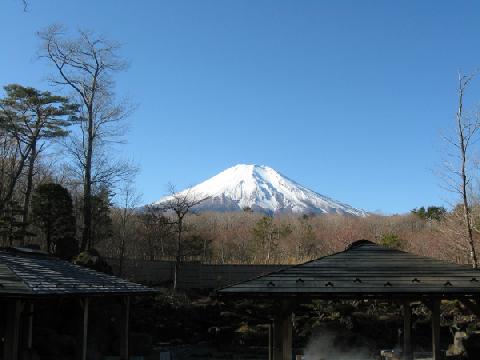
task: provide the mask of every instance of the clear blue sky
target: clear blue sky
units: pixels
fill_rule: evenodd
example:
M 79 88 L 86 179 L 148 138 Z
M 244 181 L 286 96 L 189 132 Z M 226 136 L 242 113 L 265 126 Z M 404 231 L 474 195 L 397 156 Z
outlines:
M 146 203 L 164 195 L 168 181 L 180 188 L 195 184 L 236 163 L 253 163 L 269 165 L 295 180 L 321 193 L 370 211 L 380 210 L 386 213 L 405 212 L 422 205 L 444 204 L 449 195 L 441 188 L 435 173 L 441 158 L 440 130 L 452 127 L 455 113 L 457 70 L 471 71 L 480 65 L 480 4 L 474 1 L 336 1 L 226 0 L 208 1 L 30 0 L 29 11 L 25 13 L 20 0 L 0 0 L 0 29 L 3 36 L 0 51 L 0 84 L 17 83 L 45 88 L 47 68 L 34 58 L 38 43 L 35 32 L 54 22 L 62 23 L 73 29 L 80 27 L 92 29 L 124 44 L 122 52 L 131 62 L 130 70 L 118 77 L 118 94 L 131 96 L 140 107 L 131 117 L 131 131 L 123 151 L 137 161 L 142 168 L 137 182 Z M 469 101 L 480 100 L 479 84 L 470 88 Z

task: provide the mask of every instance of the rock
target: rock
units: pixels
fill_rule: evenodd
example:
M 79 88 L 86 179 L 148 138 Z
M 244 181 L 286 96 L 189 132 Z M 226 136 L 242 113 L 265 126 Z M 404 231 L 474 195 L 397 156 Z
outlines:
M 465 348 L 463 342 L 467 337 L 467 336 L 466 332 L 460 331 L 456 331 L 458 332 L 455 332 L 453 344 L 450 344 L 447 353 L 448 356 L 452 356 L 461 355 L 465 352 Z
M 152 338 L 149 334 L 143 333 L 131 333 L 129 342 L 130 346 L 130 353 L 133 355 L 147 355 L 151 353 L 153 349 L 153 343 Z
M 466 339 L 463 342 L 464 347 L 469 359 L 480 359 L 480 334 L 476 333 L 473 333 Z
M 112 268 L 103 257 L 99 254 L 97 250 L 93 249 L 88 250 L 80 253 L 74 260 L 74 264 L 86 267 L 91 269 L 109 274 L 113 274 Z

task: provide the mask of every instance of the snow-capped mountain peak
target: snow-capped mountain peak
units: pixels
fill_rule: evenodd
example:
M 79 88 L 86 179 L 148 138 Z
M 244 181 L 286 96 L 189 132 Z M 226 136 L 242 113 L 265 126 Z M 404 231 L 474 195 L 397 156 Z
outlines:
M 269 213 L 331 213 L 346 214 L 358 216 L 365 216 L 366 212 L 319 194 L 307 188 L 284 176 L 275 170 L 267 166 L 248 164 L 239 164 L 223 171 L 209 179 L 193 187 L 179 193 L 184 194 L 188 192 L 198 198 L 204 197 L 208 199 L 199 205 L 199 210 L 231 211 L 249 208 L 255 211 L 261 211 Z M 167 201 L 169 197 L 165 197 L 154 203 L 159 204 Z

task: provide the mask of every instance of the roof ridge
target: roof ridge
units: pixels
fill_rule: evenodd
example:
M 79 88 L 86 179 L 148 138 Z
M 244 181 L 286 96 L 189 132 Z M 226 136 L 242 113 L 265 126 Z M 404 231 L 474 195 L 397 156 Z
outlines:
M 279 270 L 217 290 L 218 295 L 231 294 L 289 296 L 294 295 L 328 297 L 337 296 L 341 297 L 356 296 L 390 296 L 397 294 L 408 296 L 417 296 L 432 295 L 446 297 L 461 294 L 467 295 L 480 294 L 480 270 L 476 270 L 466 266 L 391 248 L 366 240 L 357 240 L 349 245 L 345 250 L 311 260 L 297 265 L 289 266 Z
M 227 288 L 245 283 L 255 280 L 262 277 L 272 275 L 278 273 L 282 273 L 282 272 L 308 264 L 318 260 L 321 260 L 328 257 L 332 257 L 339 254 L 343 253 L 348 250 L 350 250 L 351 243 L 345 250 L 344 250 L 325 255 L 308 261 L 297 264 L 291 265 L 287 265 L 281 269 L 272 271 L 268 273 L 262 274 L 246 280 L 244 280 L 216 289 L 216 293 L 217 292 Z M 363 241 L 371 244 L 378 245 L 368 240 L 357 240 L 353 243 Z M 366 243 L 357 245 L 360 246 L 365 245 Z

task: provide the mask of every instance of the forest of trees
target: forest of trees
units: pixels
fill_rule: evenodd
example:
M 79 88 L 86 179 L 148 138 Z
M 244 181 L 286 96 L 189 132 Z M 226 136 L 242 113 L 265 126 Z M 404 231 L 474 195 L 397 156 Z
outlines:
M 194 207 L 203 199 L 174 197 L 165 207 L 141 206 L 140 192 L 135 186 L 136 166 L 127 159 L 117 158 L 115 149 L 127 136 L 125 130 L 134 105 L 115 96 L 115 75 L 127 69 L 127 61 L 119 55 L 120 45 L 90 31 L 79 31 L 72 33 L 60 26 L 52 26 L 38 33 L 39 59 L 50 66 L 49 80 L 41 90 L 25 84 L 4 84 L 0 102 L 0 246 L 36 246 L 43 250 L 69 260 L 84 252 L 99 252 L 103 257 L 115 259 L 121 266 L 125 259 L 171 260 L 177 262 L 190 260 L 212 263 L 296 263 L 344 249 L 351 241 L 364 238 L 389 246 L 420 254 L 477 266 L 476 250 L 480 234 L 480 205 L 472 184 L 478 180 L 478 163 L 472 156 L 479 126 L 478 117 L 464 116 L 463 99 L 467 86 L 474 76 L 459 76 L 459 103 L 454 130 L 445 141 L 454 148 L 448 153 L 443 174 L 447 187 L 457 195 L 458 202 L 449 210 L 435 206 L 415 208 L 409 214 L 389 216 L 373 215 L 358 217 L 327 215 L 281 215 L 272 217 L 250 211 L 223 213 L 193 213 Z
M 3 95 L 0 99 L 0 241 L 3 246 L 24 246 L 34 244 L 40 245 L 42 249 L 62 257 L 70 259 L 80 252 L 95 248 L 99 243 L 113 235 L 113 223 L 110 214 L 114 194 L 134 179 L 137 170 L 134 164 L 124 159 L 116 158 L 114 148 L 124 140 L 127 119 L 133 108 L 127 101 L 116 99 L 114 74 L 126 69 L 127 62 L 118 55 L 120 46 L 93 32 L 80 30 L 73 34 L 61 26 L 54 25 L 38 33 L 39 60 L 51 66 L 45 90 L 19 84 L 7 84 L 3 86 Z
M 463 208 L 459 207 L 448 213 L 443 208 L 431 207 L 431 213 L 436 214 L 431 218 L 416 210 L 409 214 L 392 216 L 372 215 L 365 217 L 351 217 L 336 215 L 281 215 L 272 217 L 250 211 L 225 213 L 204 213 L 188 215 L 185 224 L 185 233 L 182 254 L 182 259 L 210 263 L 245 263 L 252 264 L 297 263 L 345 249 L 348 244 L 359 239 L 368 239 L 384 245 L 426 256 L 430 256 L 460 263 L 470 263 L 467 243 L 460 235 L 463 231 L 462 223 L 457 220 Z M 119 244 L 121 235 L 117 234 L 118 225 L 114 226 L 114 235 L 99 245 L 99 251 L 108 257 L 118 259 L 122 256 L 132 259 L 154 260 L 155 259 L 174 260 L 176 252 L 175 238 L 176 230 L 161 213 L 155 215 L 155 211 L 136 214 L 129 219 L 130 237 L 121 255 Z M 121 220 L 121 209 L 112 209 L 112 217 L 115 223 Z M 475 211 L 475 221 L 480 222 L 480 211 Z M 475 243 L 479 240 L 480 234 L 475 234 Z

